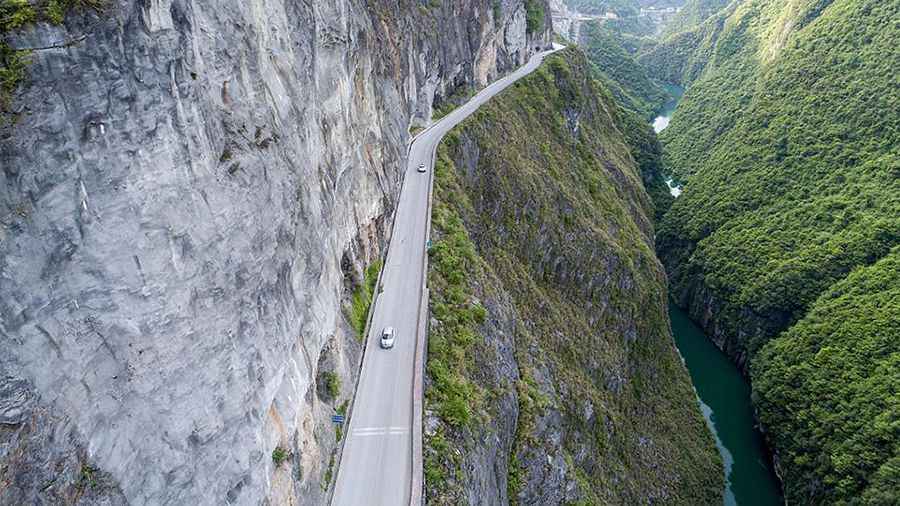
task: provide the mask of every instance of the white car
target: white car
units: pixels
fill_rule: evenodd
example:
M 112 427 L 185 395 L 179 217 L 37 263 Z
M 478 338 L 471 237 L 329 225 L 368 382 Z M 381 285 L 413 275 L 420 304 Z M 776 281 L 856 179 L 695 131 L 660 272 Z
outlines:
M 380 344 L 383 349 L 393 348 L 394 344 L 394 331 L 393 327 L 384 327 L 381 337 Z
M 425 173 L 426 171 L 426 165 L 424 164 L 420 164 L 417 169 L 418 172 L 421 173 Z

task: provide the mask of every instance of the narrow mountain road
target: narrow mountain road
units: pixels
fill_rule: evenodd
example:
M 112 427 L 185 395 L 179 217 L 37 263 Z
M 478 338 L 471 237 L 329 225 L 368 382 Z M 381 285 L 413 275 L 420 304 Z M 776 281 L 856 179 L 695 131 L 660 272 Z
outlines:
M 433 158 L 436 147 L 446 133 L 492 97 L 539 66 L 545 56 L 564 47 L 555 44 L 554 49 L 534 55 L 527 64 L 489 86 L 416 137 L 410 147 L 407 167 L 394 221 L 394 226 L 380 285 L 381 292 L 376 297 L 359 380 L 333 493 L 332 504 L 336 506 L 362 506 L 422 504 L 421 410 L 422 402 L 422 359 L 425 341 L 424 330 L 425 257 L 429 223 L 429 201 L 433 180 Z M 380 349 L 380 334 L 387 325 L 395 328 L 395 346 L 391 349 Z M 428 169 L 424 174 L 416 171 L 421 163 Z

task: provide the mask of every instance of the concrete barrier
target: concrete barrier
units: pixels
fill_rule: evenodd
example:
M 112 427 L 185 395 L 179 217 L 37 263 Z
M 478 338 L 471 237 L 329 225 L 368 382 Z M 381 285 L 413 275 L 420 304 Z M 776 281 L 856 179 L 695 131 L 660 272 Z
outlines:
M 430 293 L 427 287 L 428 269 L 428 254 L 427 249 L 423 257 L 423 277 L 420 290 L 420 307 L 417 325 L 417 337 L 414 358 L 413 399 L 411 430 L 412 434 L 411 455 L 411 468 L 412 472 L 410 498 L 410 506 L 421 506 L 425 504 L 424 481 L 424 449 L 423 436 L 425 355 L 427 351 L 428 312 Z M 435 154 L 439 140 L 432 153 L 432 160 L 429 181 L 427 200 L 425 243 L 424 248 L 430 241 L 430 235 L 432 208 L 432 201 L 435 173 Z

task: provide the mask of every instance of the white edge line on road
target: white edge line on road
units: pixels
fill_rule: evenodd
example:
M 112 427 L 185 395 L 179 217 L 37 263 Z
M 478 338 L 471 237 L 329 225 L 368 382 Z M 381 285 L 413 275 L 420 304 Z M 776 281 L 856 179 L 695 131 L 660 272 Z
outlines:
M 430 291 L 427 287 L 428 252 L 426 250 L 423 258 L 423 276 L 420 295 L 420 310 L 416 346 L 414 354 L 413 400 L 412 421 L 411 468 L 412 474 L 409 506 L 425 505 L 423 457 L 424 448 L 423 427 L 424 408 L 422 399 L 425 395 L 416 395 L 417 385 L 420 389 L 424 389 L 424 357 L 427 334 L 427 313 Z M 430 240 L 430 229 L 432 209 L 432 201 L 437 149 L 446 134 L 470 115 L 466 115 L 454 124 L 435 143 L 432 151 L 430 176 L 427 199 L 428 204 L 425 228 L 426 245 Z M 551 49 L 531 56 L 540 56 L 540 60 L 534 69 L 510 82 L 502 85 L 485 103 L 520 79 L 530 74 L 539 67 L 547 56 L 564 49 L 569 46 L 552 43 Z M 450 119 L 457 110 L 466 104 L 461 104 L 458 108 L 428 127 L 413 138 L 408 145 L 407 158 L 415 141 L 434 127 Z M 469 100 L 474 100 L 478 95 L 492 87 L 509 79 L 519 69 L 517 69 L 487 86 Z M 419 459 L 415 459 L 418 453 Z

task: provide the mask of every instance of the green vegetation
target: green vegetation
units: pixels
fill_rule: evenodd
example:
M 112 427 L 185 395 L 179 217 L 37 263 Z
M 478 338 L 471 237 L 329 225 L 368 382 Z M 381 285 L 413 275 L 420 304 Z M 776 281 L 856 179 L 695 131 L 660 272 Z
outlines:
M 449 102 L 444 102 L 439 106 L 434 109 L 432 113 L 432 121 L 437 121 L 449 114 L 460 105 L 455 103 Z
M 446 136 L 438 150 L 433 223 L 436 241 L 432 250 L 429 277 L 434 325 L 430 328 L 427 372 L 430 386 L 426 408 L 439 418 L 435 434 L 426 437 L 425 468 L 429 504 L 465 503 L 465 486 L 473 480 L 464 464 L 482 441 L 499 441 L 509 469 L 505 484 L 512 504 L 533 501 L 537 492 L 533 474 L 546 465 L 548 455 L 566 457 L 566 476 L 578 484 L 580 497 L 604 503 L 638 503 L 650 493 L 670 503 L 702 504 L 720 501 L 723 484 L 720 459 L 698 409 L 685 369 L 671 343 L 666 316 L 665 278 L 654 257 L 652 217 L 655 209 L 642 186 L 643 176 L 623 131 L 631 127 L 628 117 L 646 127 L 644 120 L 620 110 L 592 74 L 583 54 L 571 49 L 549 57 L 540 68 L 490 101 Z M 652 441 L 652 449 L 638 442 L 643 436 Z
M 0 113 L 6 112 L 9 108 L 12 94 L 24 78 L 29 62 L 28 51 L 17 51 L 9 47 L 7 44 L 0 42 Z
M 662 86 L 650 78 L 644 68 L 625 49 L 619 35 L 601 23 L 591 22 L 582 25 L 580 44 L 587 57 L 595 66 L 595 71 L 606 88 L 610 90 L 620 106 L 634 111 L 648 119 L 654 115 L 670 97 Z
M 544 29 L 544 24 L 546 15 L 544 9 L 544 3 L 539 0 L 524 0 L 526 13 L 526 32 L 530 34 L 541 33 Z
M 104 4 L 104 0 L 50 0 L 43 2 L 30 2 L 26 0 L 0 0 L 0 114 L 9 112 L 12 95 L 22 81 L 26 78 L 31 50 L 12 47 L 6 37 L 13 32 L 26 29 L 37 21 L 44 21 L 58 25 L 63 23 L 66 13 L 74 8 L 100 10 Z
M 708 63 L 716 59 L 715 48 L 719 37 L 723 30 L 734 28 L 734 25 L 726 27 L 726 21 L 742 3 L 736 0 L 723 9 L 717 11 L 697 26 L 685 26 L 684 31 L 670 34 L 657 44 L 645 46 L 637 57 L 638 61 L 648 69 L 653 77 L 662 81 L 686 86 L 699 77 Z
M 672 203 L 673 199 L 665 182 L 665 177 L 669 172 L 663 164 L 662 148 L 652 128 L 648 123 L 671 97 L 666 88 L 655 79 L 651 78 L 646 68 L 636 60 L 634 55 L 651 40 L 647 35 L 639 35 L 628 27 L 609 23 L 588 22 L 581 27 L 581 46 L 592 66 L 592 72 L 606 89 L 610 90 L 617 104 L 621 108 L 619 121 L 634 158 L 638 163 L 644 186 L 652 201 L 654 209 L 653 216 L 655 221 L 659 221 Z
M 352 296 L 352 301 L 350 313 L 350 320 L 360 340 L 365 338 L 366 326 L 368 322 L 368 314 L 376 292 L 376 285 L 382 264 L 381 260 L 377 260 L 366 268 L 363 282 L 357 287 Z
M 645 189 L 652 200 L 654 223 L 659 223 L 674 201 L 666 181 L 665 175 L 668 171 L 663 162 L 663 150 L 657 137 L 649 123 L 636 113 L 623 110 L 621 118 L 622 130 L 631 149 L 631 153 L 639 168 Z
M 432 224 L 438 238 L 429 251 L 431 269 L 430 276 L 432 313 L 440 324 L 430 332 L 427 360 L 427 371 L 432 380 L 431 386 L 425 394 L 429 404 L 450 426 L 459 427 L 469 423 L 480 399 L 477 387 L 466 378 L 466 368 L 471 359 L 467 352 L 477 337 L 477 325 L 483 323 L 486 313 L 482 307 L 466 295 L 469 290 L 469 281 L 478 267 L 474 246 L 468 236 L 458 215 L 440 200 L 434 205 Z M 443 151 L 437 161 L 435 168 L 437 189 L 446 189 L 450 163 Z
M 323 476 L 321 486 L 323 490 L 327 490 L 331 484 L 334 473 L 335 454 L 333 451 L 330 457 L 329 463 Z
M 282 446 L 277 446 L 272 453 L 272 460 L 276 467 L 280 467 L 283 462 L 287 461 L 290 457 L 290 452 Z
M 335 428 L 335 437 L 337 442 L 340 442 L 343 436 L 344 424 L 337 424 Z M 337 415 L 346 415 L 347 410 L 349 402 L 349 400 L 345 400 L 336 410 Z
M 664 37 L 691 30 L 698 26 L 733 2 L 733 0 L 688 0 L 681 9 L 675 16 L 665 27 L 663 35 Z
M 606 89 L 610 90 L 620 109 L 619 121 L 633 157 L 638 163 L 644 186 L 653 203 L 655 220 L 660 220 L 671 204 L 673 199 L 665 182 L 666 171 L 662 159 L 662 147 L 648 122 L 670 97 L 662 85 L 650 78 L 646 70 L 625 50 L 621 32 L 611 30 L 601 23 L 585 23 L 581 29 L 582 49 L 592 65 L 591 72 Z
M 439 429 L 436 434 L 428 438 L 427 444 L 429 448 L 425 453 L 423 466 L 424 470 L 426 489 L 433 491 L 439 490 L 447 485 L 446 480 L 448 473 L 447 468 L 458 469 L 459 463 L 459 453 L 451 451 L 450 446 L 445 437 L 443 429 Z
M 519 502 L 519 497 L 523 489 L 523 474 L 527 472 L 519 461 L 518 454 L 524 452 L 539 444 L 536 435 L 536 425 L 538 418 L 545 415 L 547 411 L 555 407 L 551 399 L 543 393 L 534 378 L 534 370 L 530 364 L 531 360 L 527 353 L 517 352 L 517 360 L 519 367 L 519 378 L 514 385 L 518 411 L 518 415 L 513 444 L 508 460 L 507 492 L 511 506 L 517 506 Z M 570 468 L 578 473 L 579 469 L 571 460 L 571 454 L 567 452 L 563 454 L 570 460 Z M 583 483 L 583 491 L 589 491 L 592 486 L 588 483 Z
M 774 436 L 788 484 L 789 500 L 799 503 L 815 497 L 815 503 L 830 504 L 850 503 L 860 499 L 866 504 L 892 504 L 900 490 L 900 335 L 900 251 L 899 247 L 874 265 L 859 268 L 822 294 L 805 317 L 762 349 L 752 366 L 754 395 L 764 425 L 778 429 Z
M 20 29 L 32 23 L 37 19 L 37 15 L 32 5 L 26 0 L 2 0 L 0 3 L 0 33 L 5 34 L 12 31 Z
M 88 488 L 94 489 L 98 487 L 97 469 L 86 463 L 82 463 L 79 473 L 79 475 L 76 487 L 81 490 Z
M 20 51 L 12 47 L 4 40 L 0 40 L 0 112 L 7 111 L 10 105 L 11 96 L 25 76 L 28 63 L 28 51 Z M 37 15 L 32 6 L 25 0 L 0 0 L 0 38 L 4 38 L 10 32 L 21 29 L 31 24 L 37 19 Z
M 896 42 L 900 36 L 900 3 L 869 0 L 799 1 L 747 0 L 704 23 L 703 41 L 686 47 L 684 62 L 704 62 L 693 71 L 692 83 L 663 139 L 668 164 L 687 188 L 664 218 L 656 241 L 677 299 L 696 318 L 707 318 L 731 355 L 749 365 L 761 418 L 782 464 L 787 502 L 849 504 L 864 498 L 875 503 L 897 480 L 896 372 L 888 374 L 900 349 L 895 316 L 900 310 L 896 293 L 881 286 L 896 278 L 895 256 L 900 236 L 900 116 L 894 113 L 898 104 Z M 893 425 L 875 413 L 880 410 L 894 420 Z M 893 444 L 882 444 L 890 434 Z
M 326 390 L 328 394 L 331 399 L 336 399 L 340 395 L 341 383 L 340 377 L 335 372 L 331 371 L 327 371 L 323 373 L 323 377 L 325 382 Z
M 515 452 L 511 452 L 508 462 L 507 489 L 507 494 L 510 506 L 518 506 L 519 503 L 518 498 L 522 488 L 522 479 L 521 475 L 522 471 Z

